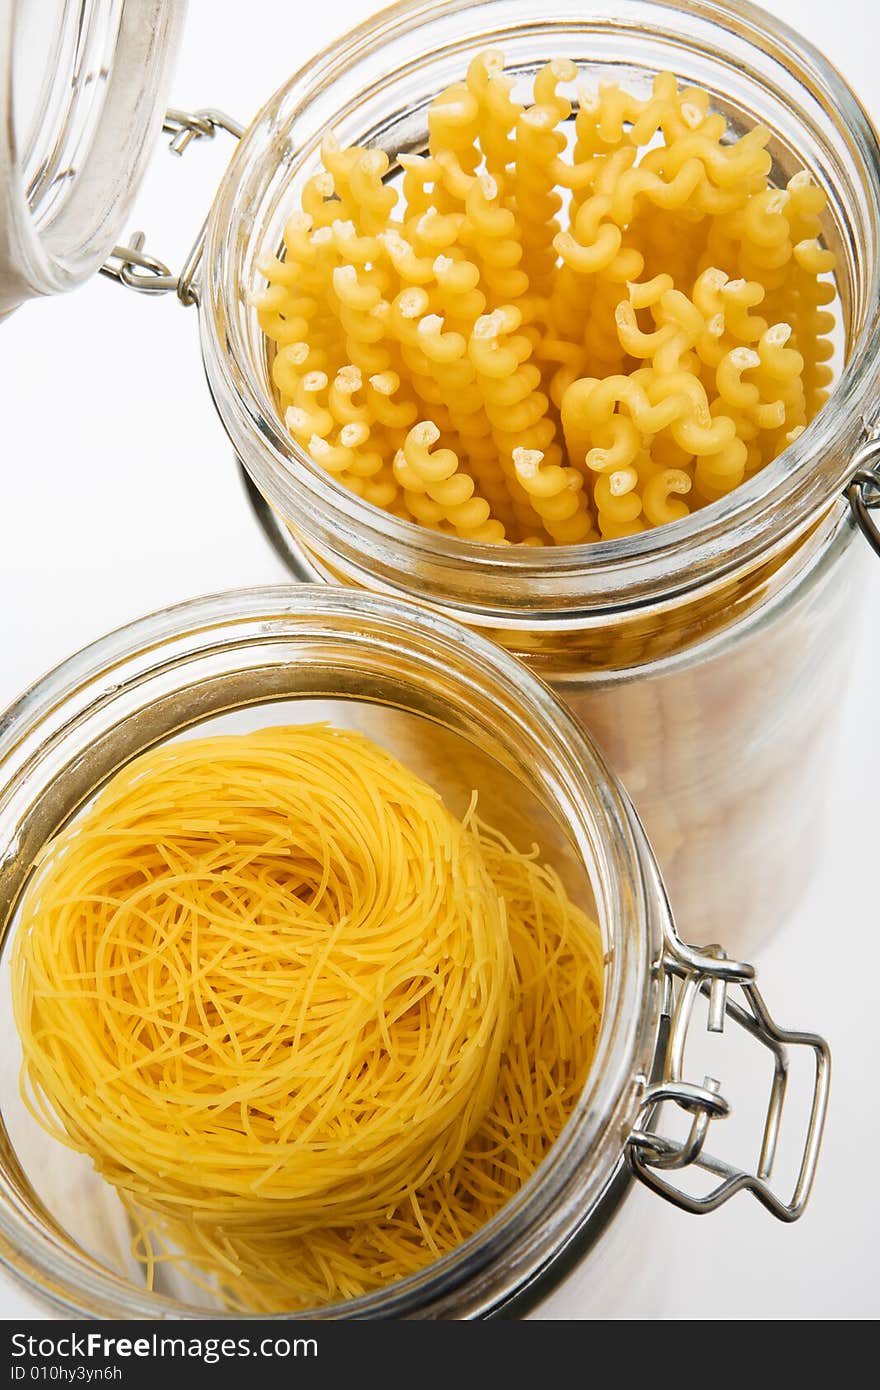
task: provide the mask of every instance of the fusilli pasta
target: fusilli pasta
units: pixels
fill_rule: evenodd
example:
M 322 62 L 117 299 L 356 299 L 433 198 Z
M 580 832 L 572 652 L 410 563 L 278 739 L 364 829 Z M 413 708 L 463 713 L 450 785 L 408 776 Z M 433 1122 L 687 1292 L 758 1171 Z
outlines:
M 578 70 L 567 60 L 550 61 L 535 74 L 533 103 L 520 103 L 500 53 L 488 51 L 473 59 L 464 79 L 440 94 L 429 109 L 427 153 L 400 155 L 394 167 L 381 149 L 341 146 L 331 133 L 322 143 L 323 170 L 309 179 L 276 247 L 259 264 L 267 283 L 256 295 L 259 324 L 272 346 L 271 377 L 287 427 L 314 462 L 368 501 L 444 533 L 488 543 L 569 544 L 619 537 L 674 521 L 730 492 L 795 440 L 827 398 L 830 381 L 834 255 L 821 242 L 825 193 L 802 171 L 781 188 L 770 183 L 769 131 L 759 125 L 736 137 L 705 93 L 661 72 L 646 99 L 608 82 L 574 96 Z

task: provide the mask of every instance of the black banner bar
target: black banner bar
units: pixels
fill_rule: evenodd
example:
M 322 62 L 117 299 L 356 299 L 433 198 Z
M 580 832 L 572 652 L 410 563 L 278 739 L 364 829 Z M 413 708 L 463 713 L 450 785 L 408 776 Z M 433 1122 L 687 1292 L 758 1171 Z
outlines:
M 242 1390 L 269 1390 L 275 1386 L 338 1387 L 349 1374 L 353 1384 L 379 1382 L 385 1390 L 398 1386 L 416 1390 L 428 1379 L 447 1378 L 453 1390 L 461 1383 L 471 1384 L 481 1368 L 491 1365 L 491 1383 L 502 1375 L 508 1384 L 524 1384 L 527 1377 L 540 1386 L 559 1374 L 559 1323 L 388 1321 L 359 1322 L 266 1320 L 69 1322 L 33 1320 L 3 1323 L 0 1363 L 0 1390 L 45 1385 L 76 1387 L 118 1385 L 128 1390 L 158 1390 L 207 1386 L 225 1387 L 231 1380 Z M 594 1325 L 590 1333 L 592 1348 L 596 1348 Z

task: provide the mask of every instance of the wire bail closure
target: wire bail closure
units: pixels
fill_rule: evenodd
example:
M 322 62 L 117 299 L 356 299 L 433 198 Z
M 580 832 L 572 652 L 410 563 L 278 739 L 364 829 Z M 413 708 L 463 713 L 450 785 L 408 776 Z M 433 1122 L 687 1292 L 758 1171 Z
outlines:
M 826 1116 L 830 1081 L 830 1049 L 819 1035 L 781 1029 L 773 1020 L 756 985 L 754 966 L 729 960 L 719 946 L 698 950 L 668 937 L 660 966 L 664 975 L 659 1076 L 646 1088 L 642 1104 L 642 1123 L 629 1135 L 628 1156 L 632 1170 L 645 1185 L 681 1209 L 699 1215 L 715 1210 L 741 1190 L 749 1190 L 776 1218 L 789 1223 L 801 1217 L 812 1190 Z M 700 1086 L 682 1079 L 684 1051 L 696 999 L 701 995 L 709 997 L 707 1032 L 721 1032 L 728 1018 L 766 1047 L 773 1058 L 774 1070 L 755 1172 L 737 1168 L 707 1152 L 705 1146 L 712 1123 L 729 1115 L 731 1108 L 721 1093 L 721 1082 L 708 1075 Z M 798 1175 L 790 1199 L 784 1200 L 770 1187 L 788 1081 L 790 1049 L 804 1046 L 814 1054 L 815 1070 L 810 1111 Z M 666 1172 L 694 1167 L 720 1179 L 705 1197 L 693 1196 L 662 1175 Z M 684 1140 L 671 1140 L 654 1127 L 665 1103 L 677 1104 L 690 1118 L 690 1127 Z M 731 997 L 736 989 L 742 999 Z
M 145 250 L 145 234 L 140 231 L 133 233 L 127 245 L 115 247 L 100 272 L 131 289 L 148 294 L 175 293 L 182 304 L 189 305 L 197 302 L 197 293 L 193 281 L 202 253 L 207 222 L 206 217 L 179 274 L 175 274 L 165 263 Z M 192 142 L 201 139 L 213 139 L 218 130 L 224 130 L 239 140 L 245 128 L 222 111 L 212 107 L 193 112 L 169 107 L 163 121 L 163 132 L 170 135 L 169 148 L 176 156 L 181 156 Z
M 856 522 L 868 542 L 876 554 L 880 557 L 880 528 L 871 513 L 880 508 L 880 429 L 875 429 L 869 438 L 856 454 L 854 461 L 856 468 L 846 488 L 846 496 Z

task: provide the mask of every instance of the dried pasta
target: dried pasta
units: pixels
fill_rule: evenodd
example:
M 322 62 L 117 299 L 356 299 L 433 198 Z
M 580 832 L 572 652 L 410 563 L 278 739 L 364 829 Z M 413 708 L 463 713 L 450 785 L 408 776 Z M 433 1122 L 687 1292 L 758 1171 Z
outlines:
M 568 898 L 556 873 L 469 814 L 457 821 L 436 792 L 366 737 L 322 724 L 189 741 L 146 753 L 115 777 L 86 813 L 48 844 L 24 901 L 13 957 L 14 1012 L 23 1047 L 23 1091 L 35 1116 L 63 1143 L 87 1155 L 120 1195 L 136 1231 L 133 1247 L 151 1287 L 164 1264 L 237 1310 L 291 1312 L 362 1294 L 416 1271 L 478 1230 L 531 1175 L 563 1127 L 586 1080 L 596 1042 L 602 1002 L 603 954 L 598 930 Z
M 399 188 L 385 152 L 323 141 L 323 171 L 311 178 L 285 228 L 281 257 L 272 249 L 260 263 L 267 285 L 257 293 L 258 320 L 273 349 L 272 378 L 288 429 L 316 463 L 367 500 L 439 532 L 496 544 L 572 544 L 624 536 L 677 520 L 725 495 L 779 454 L 822 408 L 831 380 L 834 256 L 820 241 L 825 195 L 802 170 L 781 189 L 770 184 L 769 129 L 757 126 L 736 137 L 704 92 L 661 72 L 644 99 L 610 82 L 575 94 L 579 72 L 568 60 L 550 61 L 535 74 L 532 104 L 518 102 L 501 54 L 490 50 L 473 59 L 464 78 L 437 96 L 428 113 L 428 152 L 398 157 Z M 429 437 L 438 462 L 428 464 L 419 440 Z

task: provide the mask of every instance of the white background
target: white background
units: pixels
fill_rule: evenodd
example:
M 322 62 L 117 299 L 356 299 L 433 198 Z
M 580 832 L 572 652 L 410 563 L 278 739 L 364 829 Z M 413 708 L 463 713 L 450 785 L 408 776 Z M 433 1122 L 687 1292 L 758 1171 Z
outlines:
M 243 504 L 232 454 L 206 391 L 198 351 L 196 315 L 169 298 L 146 300 L 101 279 L 64 299 L 30 304 L 0 326 L 0 707 L 72 650 L 133 617 L 197 594 L 285 578 Z M 877 810 L 880 793 L 875 691 L 880 678 L 875 615 L 880 605 L 880 561 L 866 569 L 868 615 L 851 678 L 835 780 L 828 790 L 831 829 L 808 903 L 758 958 L 764 991 L 783 1024 L 821 1029 L 832 1042 L 835 1072 L 828 1132 L 812 1205 L 800 1225 L 780 1226 L 745 1195 L 708 1219 L 689 1218 L 639 1191 L 636 1210 L 653 1229 L 644 1251 L 659 1277 L 620 1300 L 620 1317 L 771 1318 L 874 1317 L 880 1310 L 876 1252 L 880 1237 L 880 1191 L 876 1177 L 880 1108 L 877 1103 L 878 1005 L 876 874 Z M 245 120 L 286 77 L 333 37 L 377 8 L 368 0 L 278 4 L 276 0 L 193 0 L 171 97 L 178 106 L 218 105 Z M 227 150 L 217 143 L 190 151 L 182 165 L 159 152 L 131 224 L 146 227 L 149 244 L 172 265 L 179 260 L 202 217 Z M 839 68 L 879 120 L 878 57 L 880 10 L 873 0 L 773 0 L 769 7 L 810 37 Z M 37 1312 L 24 1293 L 0 1277 L 0 1316 Z M 588 1301 L 572 1311 L 590 1317 Z

